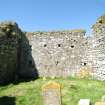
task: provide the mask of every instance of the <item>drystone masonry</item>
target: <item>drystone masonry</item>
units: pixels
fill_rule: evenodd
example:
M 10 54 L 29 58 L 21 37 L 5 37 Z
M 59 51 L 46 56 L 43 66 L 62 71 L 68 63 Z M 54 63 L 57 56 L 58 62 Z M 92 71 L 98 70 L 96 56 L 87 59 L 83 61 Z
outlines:
M 34 32 L 22 32 L 19 28 L 17 24 L 13 22 L 4 22 L 0 24 L 0 83 L 7 81 L 12 80 L 17 77 L 27 78 L 42 77 L 67 77 L 72 75 L 74 76 L 78 74 L 82 68 L 88 68 L 89 71 L 91 71 L 91 75 L 96 78 L 100 80 L 105 80 L 105 15 L 102 15 L 92 27 L 93 31 L 91 37 L 86 37 L 85 32 L 84 30 L 80 29 L 76 30 L 60 31 L 42 32 L 38 31 Z
M 94 70 L 94 75 L 97 79 L 101 80 L 105 80 L 105 15 L 101 17 L 97 20 L 96 24 L 94 24 L 92 28 L 93 28 L 92 44 L 92 49 L 91 52 L 92 50 L 91 56 L 92 54 L 92 60 L 94 64 L 94 68 L 95 72 Z
M 32 77 L 32 78 L 36 76 L 36 72 L 35 69 L 36 71 L 35 67 L 31 64 L 27 64 L 30 62 L 30 58 L 32 62 L 31 50 L 27 37 L 26 38 L 25 33 L 20 30 L 18 26 L 15 22 L 11 22 L 7 21 L 9 22 L 4 22 L 0 23 L 0 84 L 8 83 L 8 82 L 16 80 L 21 77 L 28 78 Z
M 4 22 L 6 23 L 1 23 L 0 26 L 0 83 L 2 83 L 10 81 L 14 79 L 16 75 L 18 66 L 18 56 L 19 42 L 18 44 L 20 37 L 20 32 L 16 23 L 12 22 Z
M 32 56 L 32 51 L 30 43 L 29 45 L 28 35 L 27 37 L 25 32 L 21 35 L 21 39 L 19 43 L 20 44 L 20 48 L 19 55 L 20 53 L 19 58 L 20 58 L 19 61 L 19 72 L 18 73 L 20 77 L 25 78 L 35 78 L 33 77 L 37 78 L 38 76 L 37 69 L 36 69 L 34 60 Z
M 35 62 L 36 67 L 38 71 L 39 76 L 55 76 L 60 77 L 58 76 L 64 77 L 71 76 L 69 75 L 74 75 L 78 74 L 81 68 L 87 67 L 90 71 L 92 76 L 100 80 L 105 80 L 105 37 L 105 15 L 102 15 L 93 26 L 92 28 L 93 30 L 92 36 L 90 37 L 86 37 L 85 32 L 84 30 L 80 30 L 62 31 L 42 32 L 26 33 L 26 35 L 32 48 L 32 56 Z
M 43 105 L 61 105 L 61 85 L 55 82 L 51 81 L 47 83 L 42 86 L 42 91 L 43 101 Z
M 28 40 L 29 40 L 30 44 L 32 47 L 32 55 L 35 62 L 36 66 L 37 67 L 39 76 L 51 76 L 64 77 L 76 74 L 80 69 L 81 67 L 86 66 L 88 65 L 87 58 L 86 59 L 86 54 L 88 43 L 87 39 L 85 37 L 85 31 L 83 30 L 71 30 L 73 31 L 69 31 L 45 32 L 41 32 L 27 33 L 27 36 L 30 36 Z

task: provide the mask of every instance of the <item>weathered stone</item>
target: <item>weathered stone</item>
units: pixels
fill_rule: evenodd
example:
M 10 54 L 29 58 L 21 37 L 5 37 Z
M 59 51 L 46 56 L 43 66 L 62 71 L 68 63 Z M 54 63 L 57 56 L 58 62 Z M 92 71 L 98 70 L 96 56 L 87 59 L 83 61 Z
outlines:
M 80 102 L 79 100 L 78 105 L 90 105 L 91 103 L 90 104 L 90 99 L 80 99 Z
M 85 35 L 85 31 L 81 30 L 72 30 L 70 31 L 64 31 L 48 32 L 44 32 L 40 33 L 36 32 L 32 33 L 27 33 L 26 36 L 29 36 L 30 34 L 29 42 L 33 49 L 32 52 L 32 56 L 36 63 L 36 68 L 38 69 L 39 75 L 40 76 L 59 77 L 66 77 L 78 73 L 82 65 L 80 65 L 86 61 L 87 62 L 87 57 L 85 61 L 84 62 L 84 58 L 86 54 L 87 43 L 86 45 L 87 39 L 86 40 L 84 36 Z M 88 65 L 88 63 L 86 63 L 87 64 L 82 66 L 89 66 Z
M 3 22 L 5 23 L 1 23 L 0 26 L 0 84 L 3 83 L 9 83 L 7 82 L 12 81 L 14 80 L 16 75 L 17 75 L 18 61 L 17 63 L 18 59 L 18 53 L 19 43 L 20 35 L 20 31 L 16 23 L 12 22 Z M 14 37 L 12 34 L 12 32 L 15 32 L 16 33 Z
M 28 40 L 25 35 L 25 33 L 20 30 L 18 26 L 15 22 L 3 22 L 1 23 L 0 24 L 0 84 L 8 83 L 8 82 L 16 80 L 19 77 L 28 77 L 26 78 L 32 77 L 36 77 L 34 62 L 32 58 L 30 45 L 29 44 Z
M 105 105 L 105 102 L 96 102 L 95 105 Z
M 29 78 L 32 77 L 32 78 L 40 76 L 41 77 L 63 77 L 74 76 L 81 72 L 81 69 L 87 67 L 85 68 L 89 68 L 89 74 L 87 71 L 87 73 L 97 79 L 101 80 L 105 80 L 105 28 L 105 16 L 101 16 L 93 26 L 93 36 L 91 37 L 86 37 L 85 35 L 85 31 L 80 29 L 78 30 L 61 31 L 43 32 L 38 31 L 33 33 L 27 32 L 23 32 L 19 29 L 17 24 L 14 22 L 2 22 L 0 25 L 0 77 L 0 84 L 2 80 L 2 79 L 8 81 L 14 75 L 15 74 L 21 77 Z
M 95 44 L 95 46 L 93 46 L 91 51 L 91 55 L 93 55 L 93 58 L 92 58 L 94 66 L 93 69 L 95 70 L 94 74 L 93 74 L 95 78 L 101 80 L 105 80 L 105 65 L 104 67 L 105 63 L 105 59 L 103 59 L 105 56 L 105 25 L 104 21 L 105 19 L 105 15 L 101 17 L 97 20 L 97 21 L 95 25 L 94 24 L 93 29 L 94 35 L 93 33 L 93 37 L 92 41 L 93 39 L 93 44 Z M 100 32 L 97 32 L 98 31 Z
M 105 94 L 103 97 L 102 95 L 101 101 L 105 101 Z
M 60 90 L 61 92 L 60 88 L 61 90 L 60 86 L 61 85 L 55 82 L 48 82 L 47 84 L 43 85 L 42 89 L 43 95 L 43 105 L 61 105 L 61 95 Z

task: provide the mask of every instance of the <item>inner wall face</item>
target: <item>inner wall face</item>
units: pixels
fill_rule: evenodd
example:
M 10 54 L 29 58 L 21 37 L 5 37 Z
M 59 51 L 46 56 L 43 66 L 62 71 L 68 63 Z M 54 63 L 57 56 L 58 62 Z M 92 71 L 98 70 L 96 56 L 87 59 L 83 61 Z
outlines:
M 88 46 L 88 42 L 86 38 L 84 37 L 85 33 L 86 32 L 79 31 L 81 32 L 62 31 L 58 31 L 60 32 L 43 32 L 27 33 L 26 35 L 32 48 L 32 56 L 34 60 L 35 64 L 39 74 L 39 76 L 58 76 L 56 77 L 63 76 L 68 76 L 73 75 L 79 72 L 80 68 L 88 65 L 88 59 L 86 54 Z

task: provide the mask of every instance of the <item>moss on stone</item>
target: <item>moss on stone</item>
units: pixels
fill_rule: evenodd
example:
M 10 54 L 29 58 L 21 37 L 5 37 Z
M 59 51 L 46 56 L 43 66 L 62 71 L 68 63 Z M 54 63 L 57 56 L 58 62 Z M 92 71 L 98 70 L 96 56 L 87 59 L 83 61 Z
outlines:
M 105 16 L 104 14 L 101 18 L 102 22 L 102 24 L 105 24 Z
M 71 30 L 71 32 L 81 33 L 80 32 L 86 33 L 86 30 L 80 29 L 74 29 L 76 30 Z
M 0 25 L 0 37 L 7 36 L 11 36 L 9 37 L 16 36 L 16 34 L 13 34 L 17 32 L 18 26 L 15 22 L 7 21 L 9 22 L 1 22 Z
M 92 29 L 96 30 L 98 25 L 102 25 L 103 24 L 104 26 L 105 22 L 105 15 L 102 15 L 102 16 L 98 18 L 96 22 L 92 27 Z M 98 31 L 98 30 L 97 29 L 97 31 Z
M 15 78 L 15 74 L 17 69 L 17 59 L 18 59 L 17 55 L 19 43 L 19 35 L 21 35 L 20 33 L 20 29 L 18 27 L 16 23 L 12 22 L 3 22 L 1 23 L 0 24 L 0 44 L 1 42 L 0 47 L 0 84 L 5 83 L 6 83 L 13 80 Z
M 86 30 L 82 29 L 75 29 L 71 30 L 60 30 L 48 31 L 41 31 L 29 32 L 25 33 L 28 35 L 37 35 L 35 34 L 40 35 L 45 35 L 45 34 L 50 35 L 54 33 L 60 33 L 58 34 L 65 33 L 86 33 Z M 48 33 L 49 33 L 50 34 L 48 34 Z
M 102 15 L 102 16 L 98 18 L 96 23 L 105 24 L 105 15 Z

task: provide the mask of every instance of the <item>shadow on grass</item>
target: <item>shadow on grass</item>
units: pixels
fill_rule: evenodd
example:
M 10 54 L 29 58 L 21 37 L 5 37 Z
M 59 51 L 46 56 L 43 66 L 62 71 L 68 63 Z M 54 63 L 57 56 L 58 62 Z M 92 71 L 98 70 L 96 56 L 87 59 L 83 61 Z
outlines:
M 2 96 L 4 97 L 0 97 L 0 105 L 16 105 L 15 102 L 16 98 L 14 97 Z

